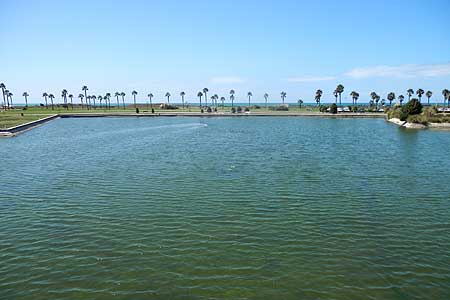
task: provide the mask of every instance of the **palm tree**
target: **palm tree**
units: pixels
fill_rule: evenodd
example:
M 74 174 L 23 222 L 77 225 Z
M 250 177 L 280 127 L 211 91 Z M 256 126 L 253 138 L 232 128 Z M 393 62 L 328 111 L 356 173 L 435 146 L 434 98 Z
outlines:
M 45 91 L 42 96 L 45 100 L 45 105 L 48 110 L 48 106 L 47 99 L 48 95 Z
M 155 96 L 151 93 L 148 94 L 150 105 L 151 110 L 153 108 L 152 105 L 152 98 Z
M 448 89 L 444 89 L 443 88 L 442 93 L 444 100 L 444 106 L 445 108 L 445 104 L 446 100 L 448 100 L 450 93 L 450 91 Z
M 251 97 L 253 96 L 252 93 L 252 92 L 248 92 L 247 94 L 248 98 L 248 104 L 250 108 L 250 106 Z
M 119 92 L 115 92 L 114 96 L 116 97 L 117 104 L 117 108 L 120 109 L 120 104 L 119 99 L 120 93 Z
M 10 108 L 9 96 L 10 92 L 9 90 L 5 90 L 4 94 L 6 97 L 7 107 Z
M 377 99 L 378 95 L 377 96 L 376 92 L 371 92 L 370 96 L 373 104 L 376 99 Z
M 63 89 L 61 93 L 61 97 L 63 98 L 64 105 L 66 109 L 68 109 L 67 102 L 67 95 L 68 93 L 66 89 Z
M 99 104 L 101 110 L 102 106 L 102 102 L 103 98 L 100 94 L 97 98 L 99 100 L 100 106 Z M 107 104 L 106 102 L 106 98 L 105 100 L 105 108 Z M 95 107 L 95 100 L 94 102 L 94 109 Z
M 356 91 L 352 91 L 350 94 L 350 95 L 352 99 L 352 103 L 355 104 L 356 104 L 356 100 L 358 99 L 359 95 Z
M 50 99 L 51 100 L 51 104 L 52 110 L 54 110 L 54 106 L 53 99 L 55 98 L 53 94 L 49 94 L 48 96 Z
M 419 102 L 421 102 L 421 99 L 422 95 L 426 92 L 422 89 L 418 89 L 416 92 L 417 95 L 419 99 Z
M 6 87 L 4 83 L 0 83 L 0 88 L 2 91 L 3 101 L 3 105 L 6 109 L 6 105 L 5 92 Z
M 136 101 L 136 95 L 138 94 L 137 91 L 134 90 L 132 93 L 134 100 L 134 104 L 135 110 L 137 108 Z
M 399 94 L 398 99 L 400 103 L 401 106 L 404 100 L 404 96 L 402 95 L 400 95 Z
M 125 110 L 125 106 L 124 97 L 127 95 L 123 92 L 122 91 L 120 95 L 122 98 L 123 107 Z
M 281 92 L 281 94 L 280 94 L 282 99 L 282 103 L 283 105 L 287 94 L 285 93 L 287 92 Z
M 26 103 L 25 107 L 28 107 L 27 98 L 29 95 L 27 92 L 24 92 L 23 95 L 25 99 L 25 105 Z
M 70 98 L 71 105 L 72 111 L 73 109 L 73 96 L 74 95 L 70 94 L 69 93 L 68 98 Z
M 338 93 L 336 89 L 333 91 L 333 95 L 335 98 L 335 104 L 337 104 Z
M 87 109 L 89 109 L 88 100 L 87 94 L 88 88 L 87 86 L 83 86 L 82 89 L 83 92 L 84 90 L 84 97 L 86 100 L 86 105 Z
M 170 99 L 171 95 L 168 91 L 165 95 L 166 98 L 167 96 L 167 102 L 170 103 Z
M 298 100 L 299 107 L 301 110 L 301 105 L 303 104 L 303 100 L 301 99 Z
M 427 99 L 428 105 L 430 104 L 430 99 L 432 95 L 432 91 L 430 91 L 428 90 L 425 95 L 426 95 Z
M 209 92 L 208 88 L 204 88 L 203 91 L 204 97 L 205 95 L 205 106 L 208 106 L 207 101 L 207 92 Z
M 268 93 L 265 93 L 264 95 L 265 103 L 266 109 L 267 107 L 268 101 L 268 97 L 269 97 Z
M 318 105 L 320 105 L 320 103 L 323 92 L 321 89 L 318 89 L 316 92 L 315 96 L 315 100 Z
M 392 105 L 392 101 L 395 100 L 396 97 L 394 92 L 390 92 L 389 94 L 388 92 L 387 98 L 390 104 L 391 107 Z
M 218 105 L 217 101 L 219 100 L 219 96 L 216 94 L 214 94 L 215 105 L 217 109 Z
M 380 96 L 378 95 L 376 95 L 375 100 L 377 110 L 378 108 L 378 103 L 380 99 Z
M 341 84 L 339 84 L 336 88 L 336 92 L 339 96 L 339 105 L 341 105 L 341 95 L 344 91 L 344 86 Z
M 184 110 L 184 101 L 185 93 L 183 90 L 180 94 L 180 95 L 182 99 L 182 106 Z
M 92 98 L 94 109 L 96 109 L 96 102 L 94 101 L 98 98 L 94 95 L 90 96 L 89 99 L 90 101 Z M 102 98 L 102 96 L 99 96 L 99 98 Z
M 202 103 L 201 99 L 202 99 L 203 94 L 200 90 L 200 92 L 198 92 L 197 97 L 199 97 L 200 109 L 202 109 Z
M 13 107 L 13 98 L 12 100 L 13 93 L 8 91 L 7 92 L 7 100 L 9 97 L 9 105 L 12 109 Z
M 83 101 L 84 95 L 80 93 L 78 96 L 79 100 L 80 98 L 81 105 L 81 109 L 83 109 Z
M 230 99 L 232 102 L 232 109 L 234 106 L 235 92 L 232 88 L 232 91 L 231 89 L 229 93 L 230 95 Z
M 221 97 L 220 100 L 222 103 L 222 108 L 224 108 L 224 103 L 226 99 L 225 97 Z
M 407 92 L 408 97 L 408 101 L 412 100 L 411 99 L 411 97 L 414 93 L 414 90 L 412 89 L 408 89 Z

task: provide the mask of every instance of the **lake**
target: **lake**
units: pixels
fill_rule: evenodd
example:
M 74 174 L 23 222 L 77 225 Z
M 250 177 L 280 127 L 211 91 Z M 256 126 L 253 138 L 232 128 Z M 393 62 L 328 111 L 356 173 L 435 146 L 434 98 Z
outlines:
M 0 140 L 0 299 L 358 299 L 450 299 L 450 133 L 430 130 L 418 131 L 401 129 L 380 119 L 339 119 L 282 117 L 204 118 L 109 118 L 59 119 L 15 137 Z

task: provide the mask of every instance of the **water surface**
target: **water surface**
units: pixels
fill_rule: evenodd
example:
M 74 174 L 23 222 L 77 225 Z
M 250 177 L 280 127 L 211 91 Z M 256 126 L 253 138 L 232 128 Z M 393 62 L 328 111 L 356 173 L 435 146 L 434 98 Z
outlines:
M 59 119 L 14 138 L 0 140 L 0 176 L 2 184 L 0 195 L 0 299 L 450 299 L 450 136 L 448 132 L 403 130 L 378 119 L 266 118 L 180 118 L 127 118 Z

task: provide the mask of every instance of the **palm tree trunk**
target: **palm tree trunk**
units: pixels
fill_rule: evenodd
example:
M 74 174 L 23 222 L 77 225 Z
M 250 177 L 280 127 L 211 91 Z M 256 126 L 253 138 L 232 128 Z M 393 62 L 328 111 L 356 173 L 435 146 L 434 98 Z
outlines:
M 124 97 L 122 95 L 123 108 L 124 110 L 125 108 Z
M 28 107 L 27 98 L 27 96 L 25 96 L 26 107 Z

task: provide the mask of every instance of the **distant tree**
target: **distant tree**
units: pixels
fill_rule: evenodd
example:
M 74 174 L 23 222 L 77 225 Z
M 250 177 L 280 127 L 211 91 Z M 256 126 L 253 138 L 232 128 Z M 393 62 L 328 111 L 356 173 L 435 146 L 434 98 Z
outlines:
M 55 98 L 53 94 L 49 94 L 48 97 L 50 98 L 51 102 L 51 107 L 53 111 L 54 109 L 54 103 L 53 99 Z
M 166 99 L 167 97 L 167 102 L 170 103 L 170 99 L 171 95 L 168 91 L 165 95 Z
M 127 95 L 123 92 L 122 91 L 120 95 L 122 98 L 123 109 L 125 109 L 125 104 L 124 97 Z
M 268 97 L 269 97 L 268 93 L 265 93 L 264 95 L 265 103 L 266 109 L 267 107 L 268 101 Z
M 421 102 L 422 95 L 426 92 L 422 89 L 418 89 L 416 92 L 417 95 L 419 99 L 419 102 Z
M 83 109 L 83 101 L 84 95 L 80 93 L 78 96 L 79 100 L 80 98 L 81 105 L 81 109 Z
M 230 95 L 230 99 L 232 103 L 232 109 L 234 106 L 235 92 L 232 88 L 232 91 L 231 89 L 229 93 Z
M 426 95 L 427 99 L 428 105 L 430 104 L 430 99 L 432 96 L 432 92 L 428 90 L 425 95 Z
M 23 96 L 25 99 L 25 105 L 26 103 L 25 107 L 28 107 L 28 104 L 27 99 L 29 95 L 26 91 L 25 93 L 24 91 Z
M 341 105 L 341 96 L 344 91 L 344 86 L 341 84 L 340 84 L 336 87 L 336 91 L 339 96 L 339 105 Z
M 2 91 L 3 101 L 3 105 L 6 109 L 7 105 L 5 95 L 5 91 L 6 87 L 4 83 L 0 83 L 0 88 Z
M 208 106 L 207 99 L 208 99 L 207 96 L 207 92 L 209 92 L 208 88 L 204 88 L 203 91 L 203 93 L 205 97 L 205 106 Z
M 413 94 L 414 94 L 414 90 L 412 89 L 408 89 L 407 92 L 408 97 L 408 101 L 410 101 Z
M 136 95 L 138 94 L 137 91 L 133 90 L 135 91 L 132 91 L 133 101 L 134 99 L 134 104 L 135 110 L 137 108 L 136 101 Z
M 219 97 L 217 94 L 214 94 L 215 107 L 217 108 L 218 107 L 218 103 Z
M 445 102 L 449 99 L 450 95 L 450 90 L 446 89 L 444 89 L 443 88 L 442 93 L 444 100 L 444 105 L 445 107 Z
M 398 98 L 400 104 L 401 106 L 403 102 L 405 97 L 403 95 L 399 95 Z
M 67 110 L 68 108 L 67 101 L 67 97 L 68 93 L 66 89 L 63 89 L 61 93 L 61 96 L 63 99 L 64 106 Z
M 285 99 L 287 94 L 285 93 L 287 92 L 282 91 L 284 92 L 281 92 L 282 105 L 283 104 L 284 104 Z
M 222 96 L 220 99 L 220 100 L 222 103 L 222 108 L 224 108 L 224 103 L 226 99 L 226 98 Z
M 323 96 L 323 91 L 320 89 L 319 88 L 316 92 L 315 96 L 315 100 L 318 106 L 319 105 L 320 105 L 322 94 Z
M 180 94 L 182 101 L 182 106 L 184 110 L 185 104 L 184 105 L 185 101 L 184 103 L 185 92 L 183 90 Z
M 301 110 L 302 103 L 303 105 L 303 100 L 301 99 L 298 100 L 299 107 Z
M 335 98 L 335 104 L 337 104 L 338 93 L 336 89 L 333 91 L 333 95 Z
M 87 109 L 90 109 L 90 106 L 89 108 L 90 102 L 89 105 L 88 106 L 88 101 L 87 94 L 88 88 L 87 86 L 83 86 L 82 89 L 83 92 L 84 90 L 84 97 L 86 100 L 86 105 Z
M 350 95 L 352 99 L 352 102 L 355 106 L 356 104 L 356 103 L 359 97 L 359 93 L 355 91 L 352 91 L 350 94 Z
M 100 94 L 97 98 L 99 100 L 100 106 L 99 104 L 101 110 L 102 106 L 102 102 L 103 98 Z M 106 103 L 106 99 L 105 101 L 105 109 L 107 105 Z M 94 102 L 94 109 L 95 107 L 95 100 Z
M 111 102 L 110 104 L 111 93 L 107 92 L 104 97 L 105 100 L 106 98 L 106 102 L 108 103 L 108 109 L 111 109 Z
M 45 91 L 42 96 L 45 100 L 45 105 L 48 110 L 48 103 L 47 99 L 48 95 Z
M 371 92 L 370 96 L 372 101 L 372 104 L 377 101 L 375 100 L 380 97 L 375 93 L 377 92 Z
M 5 90 L 4 93 L 4 94 L 6 97 L 6 103 L 7 101 L 6 107 L 9 108 L 10 108 L 9 95 L 10 91 L 9 90 Z
M 253 96 L 252 92 L 248 92 L 247 94 L 248 98 L 248 105 L 250 108 L 251 97 Z
M 7 98 L 9 98 L 9 105 L 12 109 L 13 107 L 13 100 L 12 96 L 13 98 L 13 93 L 8 91 Z
M 198 92 L 197 97 L 199 97 L 199 101 L 200 109 L 202 109 L 202 98 L 203 94 L 200 90 L 200 92 Z
M 119 110 L 120 108 L 120 103 L 119 99 L 120 93 L 119 92 L 115 92 L 114 96 L 116 97 L 117 107 Z
M 150 92 L 147 96 L 149 97 L 150 106 L 151 110 L 153 108 L 152 105 L 152 98 L 155 96 L 151 93 Z
M 374 99 L 376 104 L 377 110 L 378 108 L 378 104 L 380 100 L 380 96 L 378 95 L 376 95 L 375 99 Z
M 71 105 L 72 111 L 73 109 L 73 97 L 75 97 L 71 94 L 69 94 L 68 96 L 70 99 Z
M 388 92 L 387 98 L 389 102 L 389 105 L 392 106 L 392 101 L 396 99 L 395 93 L 394 92 L 390 92 L 389 94 Z
M 96 102 L 95 102 L 97 98 L 95 95 L 91 95 L 89 98 L 90 101 L 91 99 L 93 102 L 92 101 L 94 109 L 96 108 Z M 99 98 L 102 98 L 102 96 L 99 96 Z

